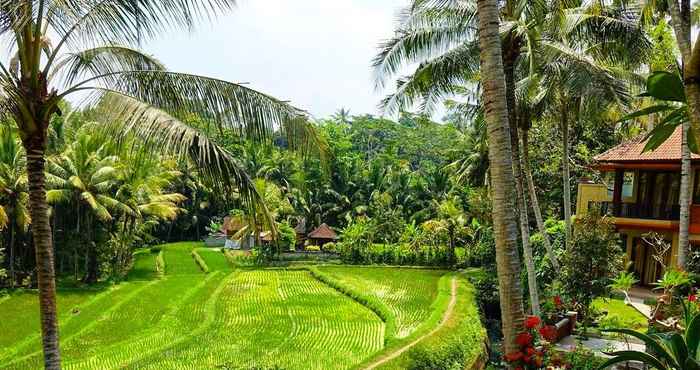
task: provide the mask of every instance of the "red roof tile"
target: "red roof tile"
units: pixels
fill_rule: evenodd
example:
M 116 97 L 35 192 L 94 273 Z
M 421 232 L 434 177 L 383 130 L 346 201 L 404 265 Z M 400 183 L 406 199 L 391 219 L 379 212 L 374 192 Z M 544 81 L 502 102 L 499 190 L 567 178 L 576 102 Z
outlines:
M 311 239 L 337 239 L 337 235 L 327 224 L 323 223 L 317 228 L 309 233 L 308 236 Z
M 622 143 L 601 154 L 594 157 L 597 162 L 643 162 L 647 161 L 652 162 L 677 162 L 681 160 L 681 144 L 682 140 L 681 127 L 679 126 L 668 139 L 655 150 L 653 151 L 642 152 L 647 142 L 642 135 L 638 137 Z M 692 154 L 692 160 L 700 159 L 700 155 Z

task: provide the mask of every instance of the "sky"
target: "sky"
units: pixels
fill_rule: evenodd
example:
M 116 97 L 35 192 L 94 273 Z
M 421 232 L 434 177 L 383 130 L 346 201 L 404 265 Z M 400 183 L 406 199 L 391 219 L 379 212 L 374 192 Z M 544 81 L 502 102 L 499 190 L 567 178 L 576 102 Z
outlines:
M 370 64 L 380 42 L 392 36 L 398 10 L 408 4 L 408 0 L 239 0 L 238 7 L 230 14 L 198 26 L 193 32 L 173 32 L 161 38 L 148 42 L 144 47 L 173 71 L 201 74 L 234 82 L 248 82 L 252 88 L 275 96 L 311 113 L 316 119 L 331 115 L 343 106 L 355 115 L 367 113 L 378 114 L 377 104 L 388 91 L 376 92 Z

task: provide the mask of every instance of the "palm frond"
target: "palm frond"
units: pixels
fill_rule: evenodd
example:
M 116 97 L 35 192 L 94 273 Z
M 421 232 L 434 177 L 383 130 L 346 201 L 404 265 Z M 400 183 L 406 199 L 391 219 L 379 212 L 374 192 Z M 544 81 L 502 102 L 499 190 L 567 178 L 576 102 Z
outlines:
M 115 211 L 119 213 L 133 216 L 135 214 L 133 209 L 126 204 L 112 197 L 107 196 L 103 194 L 96 194 L 95 197 L 96 201 L 106 209 Z
M 172 29 L 184 29 L 191 30 L 199 20 L 209 20 L 232 9 L 236 4 L 235 0 L 191 0 L 187 1 L 177 0 L 145 1 L 117 0 L 61 0 L 51 2 L 46 14 L 46 22 L 60 38 L 56 51 L 60 50 L 64 44 L 75 50 L 113 43 L 135 46 L 142 40 L 163 34 Z
M 226 150 L 210 140 L 207 136 L 164 111 L 140 101 L 133 97 L 115 92 L 111 92 L 103 97 L 99 106 L 106 130 L 117 136 L 133 135 L 143 140 L 143 145 L 183 159 L 190 159 L 198 168 L 205 181 L 225 197 L 236 191 L 241 195 L 243 201 L 249 205 L 260 202 L 261 198 L 252 181 L 241 164 Z
M 385 114 L 392 114 L 401 109 L 407 109 L 420 101 L 423 112 L 431 112 L 433 108 L 447 96 L 457 93 L 463 84 L 474 79 L 478 75 L 479 65 L 479 51 L 477 42 L 468 42 L 439 56 L 420 65 L 413 74 L 398 80 L 397 85 L 397 90 L 382 101 L 380 106 Z
M 52 189 L 47 191 L 46 197 L 49 204 L 63 204 L 69 202 L 71 199 L 73 194 L 70 190 L 66 189 Z
M 68 95 L 75 91 L 92 90 L 99 93 L 106 91 L 114 91 L 134 98 L 161 110 L 184 122 L 194 114 L 207 122 L 212 122 L 221 128 L 226 127 L 243 136 L 256 140 L 267 138 L 274 129 L 303 113 L 282 101 L 239 84 L 211 78 L 187 74 L 164 71 L 124 71 L 102 75 L 85 81 L 68 90 L 64 95 Z
M 66 54 L 55 66 L 50 77 L 52 81 L 60 78 L 59 84 L 67 86 L 73 85 L 78 80 L 122 71 L 137 70 L 157 70 L 164 71 L 166 68 L 160 61 L 151 56 L 145 54 L 138 50 L 126 46 L 113 45 L 109 46 L 102 46 L 73 53 Z
M 397 73 L 402 67 L 415 63 L 420 63 L 440 55 L 474 37 L 475 31 L 472 22 L 476 10 L 472 7 L 468 7 L 465 13 L 471 13 L 470 17 L 463 14 L 446 12 L 432 9 L 415 11 L 406 16 L 402 24 L 396 32 L 394 37 L 380 44 L 380 52 L 374 57 L 373 64 L 376 84 L 379 88 L 384 87 L 386 80 Z
M 5 210 L 5 207 L 1 205 L 0 206 L 0 230 L 4 229 L 8 224 L 9 222 L 9 218 Z

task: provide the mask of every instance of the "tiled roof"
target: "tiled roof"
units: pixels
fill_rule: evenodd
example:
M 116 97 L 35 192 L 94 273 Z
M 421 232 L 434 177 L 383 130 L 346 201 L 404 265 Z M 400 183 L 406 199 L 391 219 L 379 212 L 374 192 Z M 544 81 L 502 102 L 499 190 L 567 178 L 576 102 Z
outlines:
M 681 148 L 682 134 L 680 125 L 668 139 L 653 151 L 642 152 L 647 142 L 642 135 L 638 137 L 622 143 L 599 155 L 593 158 L 599 162 L 638 162 L 642 161 L 659 162 L 676 162 L 681 160 Z M 695 160 L 700 159 L 700 155 L 692 154 L 691 158 Z
M 317 228 L 309 233 L 308 236 L 311 239 L 337 239 L 337 235 L 327 224 L 323 223 Z

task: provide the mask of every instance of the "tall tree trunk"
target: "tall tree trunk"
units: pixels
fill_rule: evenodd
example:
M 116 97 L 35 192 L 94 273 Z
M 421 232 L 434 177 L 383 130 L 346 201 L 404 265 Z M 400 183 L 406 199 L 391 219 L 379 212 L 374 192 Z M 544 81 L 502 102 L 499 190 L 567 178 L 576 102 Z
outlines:
M 14 257 L 15 241 L 15 234 L 14 230 L 16 221 L 15 222 L 14 211 L 12 212 L 13 217 L 10 220 L 9 230 L 10 232 L 9 257 L 9 265 L 10 287 L 12 289 L 14 289 L 16 280 L 14 265 L 15 265 Z
M 524 317 L 520 276 L 520 265 L 517 240 L 518 230 L 515 218 L 514 191 L 510 141 L 508 129 L 508 116 L 499 27 L 499 12 L 497 0 L 478 0 L 480 57 L 485 111 L 485 119 L 488 125 L 489 154 L 492 189 L 493 216 L 497 269 L 499 284 L 499 293 L 505 353 L 517 351 L 516 335 L 523 330 Z
M 539 204 L 535 186 L 530 166 L 529 151 L 529 125 L 523 126 L 521 141 L 522 139 L 522 153 L 523 171 L 527 181 L 532 208 L 534 213 L 538 229 L 543 238 L 544 243 L 547 254 L 552 266 L 555 270 L 559 270 L 560 266 L 557 258 L 555 254 L 549 237 L 546 230 Z
M 32 222 L 32 230 L 36 259 L 42 339 L 45 369 L 61 369 L 60 358 L 58 324 L 56 314 L 56 292 L 53 249 L 51 242 L 51 232 L 45 186 L 45 135 L 39 134 L 24 141 L 26 152 L 30 211 Z
M 688 143 L 688 139 L 690 124 L 689 122 L 682 122 L 682 149 L 681 172 L 681 179 L 679 199 L 680 206 L 679 229 L 679 242 L 677 254 L 677 266 L 685 270 L 687 265 L 687 258 L 689 246 L 689 225 L 690 221 L 689 212 L 691 197 L 690 175 L 691 169 L 691 158 Z
M 680 7 L 677 0 L 668 0 L 668 5 L 674 31 L 682 58 L 683 66 L 683 77 L 685 92 L 691 120 L 690 125 L 687 121 L 682 124 L 682 148 L 681 171 L 681 185 L 679 197 L 680 209 L 679 232 L 679 243 L 677 255 L 677 266 L 686 270 L 689 245 L 688 238 L 690 220 L 689 215 L 691 196 L 690 175 L 691 167 L 690 153 L 688 145 L 689 126 L 692 125 L 695 135 L 700 135 L 700 38 L 697 39 L 695 47 L 691 49 L 690 2 L 686 0 L 682 0 Z
M 569 142 L 568 101 L 567 99 L 563 99 L 561 107 L 561 120 L 562 142 L 563 153 L 562 158 L 562 170 L 563 192 L 564 217 L 565 219 L 565 250 L 569 249 L 571 242 L 571 219 L 572 215 L 571 208 L 570 170 L 569 167 Z
M 503 61 L 504 59 L 504 74 L 506 86 L 506 97 L 508 109 L 508 115 L 511 149 L 512 169 L 516 187 L 516 196 L 519 220 L 519 223 L 524 260 L 527 272 L 528 287 L 530 299 L 531 313 L 536 316 L 540 316 L 540 308 L 538 291 L 532 249 L 530 243 L 530 238 L 527 201 L 525 196 L 519 149 L 518 118 L 518 113 L 515 96 L 515 88 L 514 65 L 517 58 L 517 50 L 519 47 L 516 42 L 511 39 L 509 47 L 504 50 Z
M 87 250 L 87 263 L 86 274 L 84 280 L 85 283 L 92 284 L 96 282 L 98 278 L 99 272 L 99 266 L 97 248 L 96 244 L 94 240 L 93 231 L 94 226 L 91 214 L 88 213 L 86 216 L 86 222 Z

